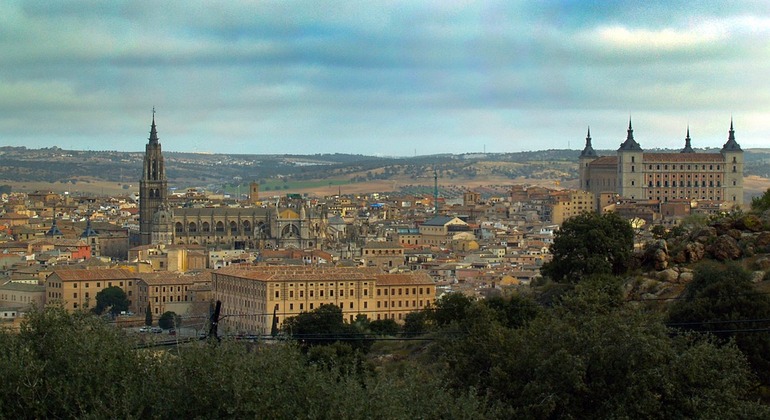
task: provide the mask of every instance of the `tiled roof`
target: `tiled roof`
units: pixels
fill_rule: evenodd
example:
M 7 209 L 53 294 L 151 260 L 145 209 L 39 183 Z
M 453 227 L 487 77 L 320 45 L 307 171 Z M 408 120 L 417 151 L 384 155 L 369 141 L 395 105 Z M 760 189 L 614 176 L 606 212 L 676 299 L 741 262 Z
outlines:
M 433 285 L 434 282 L 430 276 L 425 272 L 411 272 L 413 273 L 391 274 L 380 274 L 376 276 L 376 282 L 377 286 L 415 285 Z
M 601 165 L 616 165 L 618 164 L 618 160 L 617 156 L 604 156 L 590 162 L 589 166 L 590 165 L 592 166 Z
M 52 275 L 56 275 L 63 281 L 97 280 L 120 280 L 137 278 L 136 274 L 124 269 L 72 269 L 66 270 L 55 270 Z

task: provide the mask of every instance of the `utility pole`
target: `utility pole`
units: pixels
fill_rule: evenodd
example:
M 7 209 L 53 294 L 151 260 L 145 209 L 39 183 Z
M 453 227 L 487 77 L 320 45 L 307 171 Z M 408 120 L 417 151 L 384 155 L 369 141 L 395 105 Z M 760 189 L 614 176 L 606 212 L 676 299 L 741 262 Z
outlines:
M 217 329 L 221 310 L 221 301 L 218 300 L 216 303 L 215 309 L 211 316 L 210 321 L 210 328 L 208 338 L 216 338 L 219 342 L 220 340 L 217 333 Z

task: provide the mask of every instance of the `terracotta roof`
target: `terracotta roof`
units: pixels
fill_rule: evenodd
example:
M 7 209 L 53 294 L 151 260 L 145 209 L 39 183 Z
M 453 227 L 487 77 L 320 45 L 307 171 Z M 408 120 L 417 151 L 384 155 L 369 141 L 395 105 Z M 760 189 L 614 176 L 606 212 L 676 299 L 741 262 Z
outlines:
M 411 272 L 413 273 L 393 274 L 380 274 L 376 276 L 376 282 L 377 286 L 413 285 L 424 285 L 428 284 L 431 285 L 435 284 L 431 277 L 425 272 Z
M 617 156 L 604 156 L 590 162 L 589 165 L 593 166 L 598 165 L 616 165 L 618 164 L 618 160 Z
M 196 280 L 195 276 L 181 275 L 177 273 L 167 272 L 160 272 L 158 273 L 139 273 L 135 275 L 149 285 L 185 284 L 191 284 Z
M 704 162 L 708 163 L 719 162 L 724 163 L 724 157 L 719 153 L 644 153 L 644 164 L 647 164 L 657 162 L 672 162 L 695 163 L 700 163 Z
M 66 270 L 55 270 L 52 275 L 56 275 L 63 281 L 96 280 L 120 280 L 137 278 L 136 274 L 124 269 L 72 269 Z
M 372 280 L 379 270 L 366 269 L 360 268 L 336 267 L 302 266 L 290 266 L 282 265 L 280 266 L 265 266 L 229 267 L 223 268 L 214 272 L 214 274 L 222 274 L 234 277 L 253 280 L 282 282 L 289 281 L 327 281 Z

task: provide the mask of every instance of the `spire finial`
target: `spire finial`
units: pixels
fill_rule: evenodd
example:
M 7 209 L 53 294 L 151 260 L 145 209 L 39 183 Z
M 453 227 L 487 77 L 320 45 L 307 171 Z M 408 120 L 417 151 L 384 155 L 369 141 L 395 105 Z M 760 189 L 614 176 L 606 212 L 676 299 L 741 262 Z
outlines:
M 691 146 L 691 142 L 689 124 L 688 124 L 687 128 L 687 132 L 685 140 L 685 147 L 679 152 L 682 153 L 694 153 L 694 151 Z
M 159 141 L 157 134 L 157 132 L 155 120 L 155 108 L 153 105 L 152 112 L 152 120 L 149 141 L 152 144 L 157 144 Z
M 590 126 L 588 126 L 586 141 L 585 147 L 581 153 L 580 157 L 597 157 L 596 153 L 592 147 L 591 141 Z

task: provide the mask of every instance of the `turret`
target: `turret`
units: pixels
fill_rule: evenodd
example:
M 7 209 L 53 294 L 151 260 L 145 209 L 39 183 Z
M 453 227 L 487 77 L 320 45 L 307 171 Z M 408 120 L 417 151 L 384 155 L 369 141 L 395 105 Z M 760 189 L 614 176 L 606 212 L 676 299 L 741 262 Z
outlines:
M 629 117 L 629 121 L 626 140 L 620 146 L 617 152 L 618 160 L 618 186 L 617 191 L 622 197 L 634 199 L 639 199 L 644 197 L 644 189 L 643 162 L 644 153 L 638 142 L 634 139 L 631 120 Z
M 689 126 L 687 128 L 687 132 L 685 140 L 685 147 L 679 152 L 682 153 L 695 153 L 691 146 L 691 142 Z
M 591 181 L 589 165 L 593 161 L 599 157 L 592 146 L 592 142 L 590 130 L 590 125 L 587 131 L 585 146 L 579 157 L 579 174 L 580 184 L 579 188 L 586 191 L 591 191 Z
M 732 118 L 727 142 L 723 146 L 721 153 L 724 158 L 725 166 L 724 178 L 725 186 L 725 196 L 723 200 L 731 203 L 735 206 L 743 206 L 743 176 L 744 158 L 742 149 L 735 139 L 735 135 Z

